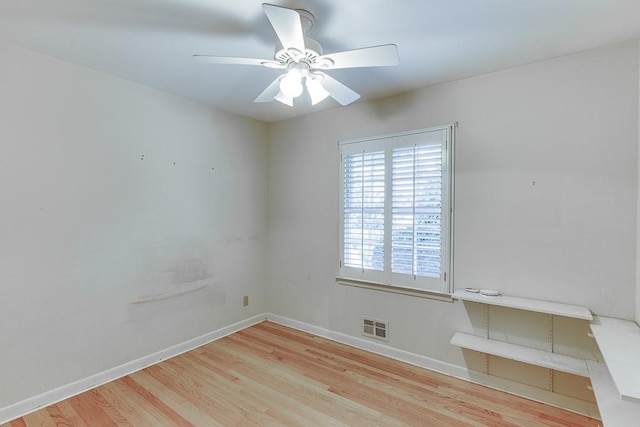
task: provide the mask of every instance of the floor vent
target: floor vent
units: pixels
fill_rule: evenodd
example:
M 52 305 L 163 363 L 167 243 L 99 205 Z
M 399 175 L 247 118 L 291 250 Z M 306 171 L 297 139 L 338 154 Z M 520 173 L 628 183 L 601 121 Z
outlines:
M 380 340 L 387 341 L 389 340 L 388 336 L 389 328 L 389 322 L 384 320 L 380 320 L 369 318 L 363 317 L 362 331 L 362 335 Z

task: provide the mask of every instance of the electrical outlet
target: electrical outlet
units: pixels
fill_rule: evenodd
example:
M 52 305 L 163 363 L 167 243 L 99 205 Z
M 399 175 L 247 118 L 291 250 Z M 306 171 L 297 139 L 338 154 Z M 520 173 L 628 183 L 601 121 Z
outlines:
M 249 297 L 250 296 L 246 295 L 244 296 L 243 297 L 243 306 L 245 307 L 249 305 Z

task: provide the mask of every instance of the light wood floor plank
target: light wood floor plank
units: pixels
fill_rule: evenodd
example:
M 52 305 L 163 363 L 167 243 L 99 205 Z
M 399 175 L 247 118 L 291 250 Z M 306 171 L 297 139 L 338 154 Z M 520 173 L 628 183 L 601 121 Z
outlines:
M 54 405 L 52 405 L 46 408 L 46 410 L 49 414 L 56 422 L 56 426 L 64 426 L 68 425 L 76 427 L 88 427 L 87 424 L 82 421 L 71 405 L 69 399 Z
M 357 354 L 352 355 L 343 362 L 337 362 L 326 359 L 320 360 L 317 364 L 322 366 L 314 366 L 307 357 L 295 357 L 283 347 L 271 354 L 275 359 L 284 361 L 289 366 L 297 366 L 309 378 L 319 381 L 330 379 L 343 384 L 342 388 L 336 387 L 329 390 L 333 393 L 342 396 L 351 401 L 363 404 L 376 405 L 373 407 L 389 410 L 389 408 L 402 408 L 405 419 L 411 423 L 418 424 L 422 421 L 435 425 L 446 423 L 450 425 L 470 425 L 470 420 L 456 420 L 456 414 L 445 410 L 433 399 L 438 395 L 421 393 L 431 403 L 430 410 L 426 411 L 421 401 L 407 399 L 408 395 L 405 388 L 399 396 L 391 393 L 391 389 L 385 381 L 393 379 L 387 374 L 378 376 L 384 381 L 377 381 L 372 387 L 366 383 L 370 382 L 369 376 L 378 375 L 377 371 L 365 365 L 352 364 L 350 359 L 356 358 Z M 308 346 L 306 348 L 293 345 L 300 350 L 310 351 L 312 347 Z M 237 336 L 250 335 L 238 332 Z M 321 369 L 331 365 L 331 370 Z M 260 341 L 255 335 L 252 339 Z M 363 374 L 355 373 L 360 370 Z M 281 354 L 280 351 L 287 352 Z
M 221 425 L 228 425 L 238 419 L 267 418 L 261 416 L 267 408 L 257 408 L 244 404 L 236 404 L 236 401 L 229 401 L 224 394 L 216 391 L 223 385 L 218 382 L 207 382 L 206 377 L 200 376 L 189 370 L 187 365 L 181 366 L 174 360 L 163 364 L 162 369 L 151 370 L 153 377 L 164 384 L 170 389 L 176 391 L 180 396 L 193 403 L 193 408 Z
M 263 353 L 256 353 L 254 348 L 250 345 L 244 346 L 239 342 L 228 340 L 221 346 L 226 352 L 244 363 L 235 366 L 231 372 L 246 385 L 246 390 L 250 396 L 264 402 L 279 398 L 280 402 L 276 405 L 266 403 L 271 414 L 277 408 L 283 407 L 288 409 L 289 415 L 300 415 L 300 424 L 305 425 L 304 420 L 312 418 L 333 425 L 339 425 L 337 419 L 327 416 L 325 411 L 317 410 L 329 399 L 331 405 L 336 404 L 330 397 L 326 395 L 327 387 L 310 381 L 295 374 L 291 373 L 290 369 L 272 364 L 268 369 L 262 368 L 256 369 L 256 366 L 262 366 L 265 359 Z M 308 405 L 311 401 L 315 405 Z
M 494 398 L 488 400 L 481 395 L 476 396 L 475 404 L 466 410 L 468 395 L 464 393 L 456 393 L 461 399 L 452 402 L 452 393 L 444 392 L 443 387 L 451 377 L 440 378 L 436 381 L 430 372 L 410 365 L 394 366 L 396 362 L 390 359 L 374 355 L 373 359 L 377 359 L 377 367 L 370 366 L 370 357 L 360 360 L 359 352 L 355 352 L 348 348 L 326 352 L 320 349 L 323 345 L 319 345 L 317 349 L 307 350 L 315 354 L 321 355 L 326 357 L 327 362 L 347 368 L 346 374 L 358 376 L 361 384 L 374 383 L 373 389 L 384 388 L 391 391 L 394 384 L 398 384 L 405 391 L 411 392 L 408 396 L 418 396 L 419 402 L 424 400 L 437 408 L 445 408 L 449 406 L 455 406 L 455 411 L 465 411 L 466 422 L 470 423 L 473 418 L 482 425 L 487 425 L 490 417 L 502 416 L 501 413 L 506 413 L 503 407 L 501 411 L 483 409 L 497 407 L 501 403 Z M 517 417 L 511 421 L 493 420 L 494 425 L 511 425 L 518 424 Z M 476 404 L 484 402 L 486 406 L 482 407 Z M 425 372 L 429 373 L 430 378 L 421 374 Z M 455 412 L 448 415 L 455 417 Z
M 26 427 L 33 427 L 46 425 L 46 424 L 50 418 L 46 412 L 38 411 L 23 417 L 24 424 L 25 422 Z
M 127 386 L 123 378 L 118 380 L 104 385 L 100 387 L 100 392 L 107 396 L 112 395 L 116 398 L 120 399 L 127 409 L 124 413 L 130 415 L 134 425 L 180 425 L 180 423 L 174 421 L 163 412 Z
M 175 422 L 181 425 L 188 425 L 192 424 L 201 425 L 219 425 L 208 416 L 198 409 L 196 402 L 190 401 L 184 396 L 180 395 L 180 390 L 172 388 L 173 384 L 169 381 L 165 381 L 159 380 L 154 377 L 154 370 L 158 369 L 160 365 L 155 365 L 144 370 L 133 374 L 131 376 L 142 390 L 148 390 L 150 395 L 157 400 L 154 406 L 167 408 L 162 411 L 167 414 Z
M 535 426 L 558 427 L 588 427 L 600 424 L 596 420 L 430 371 L 269 322 L 264 322 L 197 349 L 15 420 L 3 427 L 57 426 L 218 426 L 414 426 L 487 426 L 506 427 Z
M 108 415 L 98 403 L 95 394 L 99 392 L 95 389 L 94 389 L 69 399 L 67 400 L 80 419 L 89 426 L 97 425 L 104 426 L 117 426 L 117 422 Z
M 128 399 L 124 393 L 120 393 L 117 389 L 114 392 L 115 384 L 108 384 L 100 388 L 99 392 L 102 398 L 110 405 L 118 410 L 118 411 L 124 419 L 123 425 L 127 425 L 138 426 L 152 423 L 155 420 L 145 410 L 133 410 L 131 405 L 132 401 Z
M 149 368 L 120 379 L 117 381 L 123 388 L 124 392 L 138 399 L 142 400 L 141 406 L 153 410 L 159 418 L 166 418 L 170 421 L 172 425 L 185 426 L 192 425 L 189 419 L 185 418 L 176 411 L 180 409 L 176 407 L 175 410 L 171 405 L 172 402 L 168 401 L 163 394 L 163 388 L 147 388 L 136 380 L 136 378 L 142 378 L 148 374 Z
M 289 390 L 285 394 L 289 394 L 305 406 L 316 408 L 326 413 L 331 413 L 333 417 L 339 414 L 338 418 L 349 425 L 355 425 L 352 423 L 362 423 L 366 420 L 369 425 L 390 425 L 388 421 L 383 423 L 380 421 L 381 413 L 351 400 L 345 399 L 338 395 L 328 391 L 329 386 L 322 381 L 326 376 L 318 378 L 302 375 L 302 370 L 294 370 L 295 365 L 290 358 L 278 356 L 276 351 L 270 352 L 268 357 L 264 354 L 251 354 L 251 348 L 242 348 L 243 341 L 241 337 L 239 340 L 228 340 L 224 348 L 228 352 L 244 359 L 248 365 L 259 363 L 265 359 L 274 361 L 273 366 L 280 364 L 287 370 L 270 371 L 265 373 L 259 380 L 266 383 L 271 382 L 271 387 L 280 390 Z M 256 371 L 247 372 L 256 379 Z M 336 405 L 341 407 L 340 411 L 335 410 Z M 304 366 L 305 370 L 309 366 Z

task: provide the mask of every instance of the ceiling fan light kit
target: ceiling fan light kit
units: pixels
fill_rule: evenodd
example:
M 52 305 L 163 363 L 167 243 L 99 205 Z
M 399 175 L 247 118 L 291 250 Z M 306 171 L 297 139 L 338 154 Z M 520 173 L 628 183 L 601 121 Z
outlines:
M 312 105 L 315 105 L 320 102 L 327 98 L 331 94 L 321 85 L 322 75 L 314 75 L 312 74 L 307 77 L 306 81 L 306 85 L 307 91 L 311 99 Z
M 291 98 L 295 98 L 301 95 L 303 91 L 302 81 L 303 73 L 295 67 L 292 67 L 284 76 L 279 79 L 280 83 L 279 82 L 280 91 Z
M 276 100 L 284 104 L 289 106 L 293 106 L 293 97 L 288 96 L 286 95 L 281 91 L 280 91 L 274 96 L 274 100 Z M 266 102 L 264 101 L 253 101 L 256 102 Z
M 313 106 L 330 96 L 342 105 L 347 105 L 358 99 L 360 95 L 320 70 L 347 68 L 387 66 L 398 65 L 397 45 L 391 44 L 370 47 L 324 55 L 321 44 L 305 35 L 315 24 L 314 16 L 307 11 L 290 9 L 270 4 L 264 2 L 263 9 L 279 40 L 273 60 L 263 59 L 223 57 L 204 55 L 194 55 L 195 59 L 205 63 L 239 65 L 256 65 L 268 68 L 286 70 L 284 74 L 276 78 L 254 101 L 255 103 L 277 101 L 289 106 L 294 106 L 294 99 L 300 97 L 304 92 L 305 88 Z

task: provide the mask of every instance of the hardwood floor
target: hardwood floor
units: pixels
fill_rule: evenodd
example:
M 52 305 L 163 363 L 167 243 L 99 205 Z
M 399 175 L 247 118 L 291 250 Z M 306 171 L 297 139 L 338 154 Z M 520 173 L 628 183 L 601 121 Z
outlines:
M 269 322 L 264 322 L 189 352 L 13 421 L 5 426 L 189 426 L 323 426 L 327 425 L 372 426 L 597 426 L 599 421 L 406 364 Z

